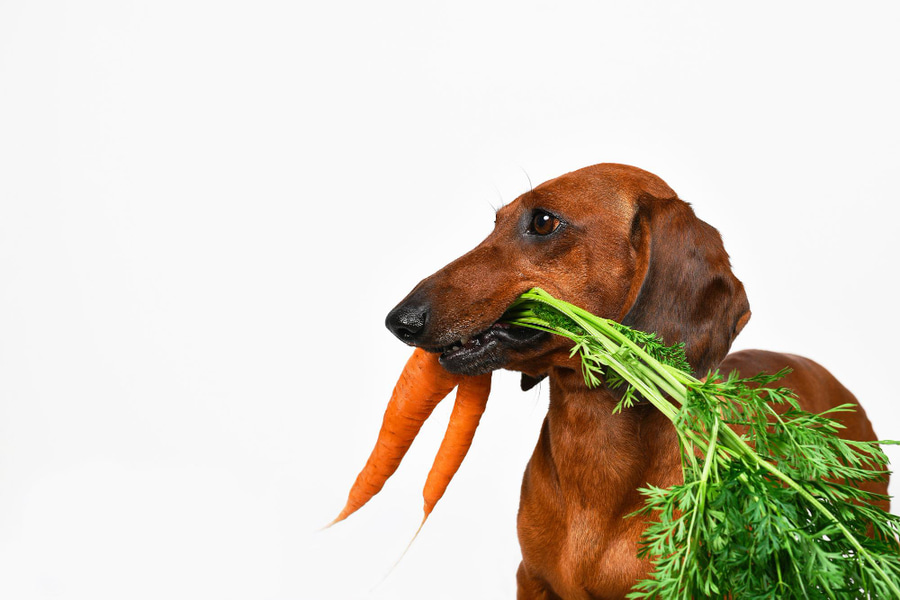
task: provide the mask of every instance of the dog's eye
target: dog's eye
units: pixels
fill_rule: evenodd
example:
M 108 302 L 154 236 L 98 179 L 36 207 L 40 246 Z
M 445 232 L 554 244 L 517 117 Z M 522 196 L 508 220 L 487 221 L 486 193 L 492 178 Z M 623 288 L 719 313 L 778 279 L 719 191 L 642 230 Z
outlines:
M 534 212 L 528 232 L 539 235 L 548 235 L 554 232 L 560 225 L 560 220 L 552 215 L 546 212 L 538 210 Z

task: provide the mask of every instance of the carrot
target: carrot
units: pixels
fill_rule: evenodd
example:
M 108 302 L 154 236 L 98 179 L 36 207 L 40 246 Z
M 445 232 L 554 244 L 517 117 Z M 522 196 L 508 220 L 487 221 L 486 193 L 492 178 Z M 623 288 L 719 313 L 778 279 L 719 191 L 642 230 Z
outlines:
M 365 466 L 356 479 L 350 491 L 345 507 L 331 524 L 341 521 L 359 509 L 381 490 L 388 478 L 395 472 L 408 449 L 437 404 L 456 386 L 461 377 L 448 373 L 438 362 L 438 354 L 429 353 L 421 349 L 416 349 L 406 364 L 396 384 L 386 410 L 376 444 Z
M 479 376 L 466 377 L 459 383 L 455 403 L 445 435 L 436 457 L 432 468 L 428 475 L 423 492 L 425 502 L 423 524 L 443 495 L 466 455 L 469 449 L 487 402 L 491 386 L 491 373 Z

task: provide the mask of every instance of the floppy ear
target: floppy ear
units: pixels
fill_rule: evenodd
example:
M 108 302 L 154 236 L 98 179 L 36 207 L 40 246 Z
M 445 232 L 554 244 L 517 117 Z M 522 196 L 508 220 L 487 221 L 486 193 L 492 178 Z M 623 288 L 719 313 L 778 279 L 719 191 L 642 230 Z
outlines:
M 684 342 L 688 360 L 697 376 L 704 376 L 725 357 L 733 341 L 750 317 L 749 305 L 742 283 L 735 277 L 718 231 L 695 216 L 689 204 L 677 198 L 665 199 L 644 196 L 638 200 L 638 208 L 632 228 L 632 242 L 637 252 L 638 277 L 643 277 L 636 298 L 621 322 L 634 328 L 656 333 L 668 344 Z

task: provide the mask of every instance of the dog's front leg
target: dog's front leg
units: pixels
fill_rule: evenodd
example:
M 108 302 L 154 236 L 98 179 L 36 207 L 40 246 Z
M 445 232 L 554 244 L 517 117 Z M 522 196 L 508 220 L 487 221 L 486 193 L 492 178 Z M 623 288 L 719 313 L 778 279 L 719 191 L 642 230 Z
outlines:
M 528 574 L 524 562 L 520 562 L 517 573 L 517 600 L 562 600 L 559 596 L 554 593 L 545 582 L 532 577 Z

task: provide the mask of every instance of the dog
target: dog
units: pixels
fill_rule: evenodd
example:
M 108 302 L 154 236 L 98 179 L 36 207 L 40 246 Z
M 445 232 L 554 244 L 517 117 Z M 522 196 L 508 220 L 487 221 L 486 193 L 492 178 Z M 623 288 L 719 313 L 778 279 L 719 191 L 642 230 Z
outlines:
M 667 417 L 645 402 L 613 415 L 620 394 L 606 387 L 589 389 L 583 381 L 577 357 L 570 357 L 571 341 L 532 329 L 507 327 L 497 322 L 512 302 L 531 287 L 541 287 L 554 296 L 637 329 L 658 333 L 667 344 L 683 343 L 694 374 L 700 378 L 713 369 L 750 375 L 792 368 L 780 384 L 795 390 L 803 409 L 816 413 L 847 402 L 856 406 L 856 412 L 841 413 L 842 437 L 859 440 L 876 440 L 873 428 L 855 397 L 824 368 L 804 357 L 750 349 L 727 355 L 732 343 L 751 315 L 743 285 L 733 273 L 718 231 L 695 216 L 694 212 L 661 178 L 638 168 L 617 164 L 599 164 L 563 175 L 538 186 L 497 211 L 494 231 L 477 247 L 419 283 L 387 316 L 386 325 L 402 341 L 440 354 L 440 362 L 449 372 L 474 375 L 502 368 L 520 371 L 524 390 L 549 377 L 550 403 L 535 450 L 524 472 L 517 525 L 522 558 L 517 574 L 518 599 L 623 599 L 636 582 L 649 576 L 651 560 L 637 558 L 639 542 L 649 517 L 624 518 L 645 503 L 637 488 L 653 485 L 663 488 L 683 483 L 676 432 Z M 886 495 L 887 482 L 871 483 L 867 489 Z

